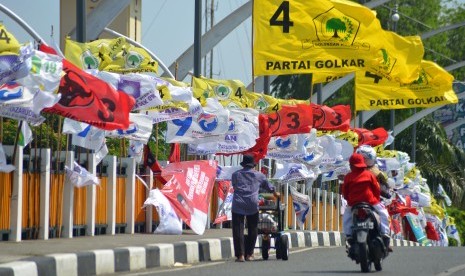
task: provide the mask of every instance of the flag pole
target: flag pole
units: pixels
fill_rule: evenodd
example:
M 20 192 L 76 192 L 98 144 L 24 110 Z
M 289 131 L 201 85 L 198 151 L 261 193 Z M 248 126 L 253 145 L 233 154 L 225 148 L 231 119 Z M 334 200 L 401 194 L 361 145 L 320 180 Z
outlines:
M 14 147 L 12 158 L 12 162 L 13 164 L 15 163 L 16 153 L 18 145 L 19 136 L 22 128 L 23 121 L 21 120 L 20 120 L 17 130 L 16 135 Z

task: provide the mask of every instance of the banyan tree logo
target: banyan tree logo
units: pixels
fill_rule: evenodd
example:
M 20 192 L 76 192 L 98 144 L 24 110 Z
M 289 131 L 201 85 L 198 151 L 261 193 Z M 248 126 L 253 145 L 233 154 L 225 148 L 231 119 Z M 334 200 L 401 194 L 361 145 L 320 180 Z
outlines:
M 260 111 L 262 111 L 266 110 L 269 106 L 269 104 L 264 98 L 260 97 L 259 99 L 254 102 L 255 107 Z
M 231 93 L 231 88 L 227 86 L 221 84 L 217 86 L 214 89 L 216 96 L 220 99 L 225 99 L 229 98 L 229 97 Z
M 425 70 L 421 69 L 419 76 L 415 81 L 410 84 L 414 85 L 428 85 L 429 83 L 429 77 Z
M 326 12 L 319 15 L 313 19 L 314 27 L 315 25 L 316 41 L 313 37 L 301 40 L 303 49 L 307 49 L 312 47 L 327 48 L 345 48 L 364 49 L 368 50 L 370 47 L 367 43 L 360 44 L 355 41 L 361 25 L 359 21 L 334 9 L 331 9 Z
M 126 68 L 139 68 L 144 58 L 141 54 L 138 53 L 133 51 L 129 51 L 127 55 L 126 54 L 126 58 L 125 62 Z
M 80 57 L 82 65 L 83 65 L 83 69 L 98 69 L 100 63 L 98 59 L 89 51 L 91 50 L 86 50 L 86 51 L 82 53 Z

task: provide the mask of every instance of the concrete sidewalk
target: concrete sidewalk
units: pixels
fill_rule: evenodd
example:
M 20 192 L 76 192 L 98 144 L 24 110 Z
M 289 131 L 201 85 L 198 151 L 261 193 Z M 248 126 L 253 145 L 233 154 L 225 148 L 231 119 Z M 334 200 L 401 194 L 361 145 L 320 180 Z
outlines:
M 181 235 L 130 234 L 104 235 L 91 237 L 87 236 L 68 239 L 64 238 L 45 240 L 29 240 L 18 242 L 0 242 L 0 276 L 35 275 L 53 276 L 58 275 L 73 276 L 110 274 L 115 272 L 136 271 L 155 267 L 172 266 L 177 262 L 182 263 L 192 263 L 231 259 L 234 255 L 231 229 L 207 229 L 203 236 L 197 235 L 190 231 L 186 231 Z M 291 231 L 284 232 L 289 238 L 289 248 L 329 246 L 341 246 L 345 244 L 344 234 L 337 232 Z M 395 240 L 391 242 L 395 246 L 419 246 L 412 242 Z M 261 246 L 261 236 L 259 235 L 257 247 Z M 261 252 L 257 249 L 257 253 Z

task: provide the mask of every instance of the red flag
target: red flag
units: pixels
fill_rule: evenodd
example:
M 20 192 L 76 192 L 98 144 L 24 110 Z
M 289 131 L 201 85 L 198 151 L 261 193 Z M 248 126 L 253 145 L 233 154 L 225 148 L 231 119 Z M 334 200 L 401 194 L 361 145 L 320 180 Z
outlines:
M 107 83 L 83 71 L 68 61 L 63 58 L 63 70 L 65 73 L 61 80 L 58 92 L 62 95 L 60 101 L 52 107 L 44 109 L 45 112 L 54 113 L 69 118 L 86 123 L 105 130 L 126 129 L 129 127 L 129 113 L 135 103 L 135 99 L 123 92 L 115 90 Z M 41 43 L 40 48 L 44 52 L 56 54 L 55 50 Z
M 158 161 L 150 150 L 150 149 L 147 144 L 144 147 L 144 164 L 145 166 L 150 168 L 154 175 L 157 180 L 163 184 L 167 182 L 161 175 L 162 171 L 162 168 Z
M 240 154 L 250 154 L 254 155 L 254 159 L 256 163 L 257 162 L 265 157 L 267 153 L 268 147 L 271 137 L 271 131 L 269 127 L 269 120 L 267 115 L 265 114 L 259 114 L 259 136 L 256 140 L 256 144 L 251 148 L 246 151 L 245 151 Z
M 168 158 L 169 162 L 172 163 L 177 162 L 181 162 L 180 145 L 179 143 L 172 143 L 171 145 L 170 154 Z
M 337 130 L 346 131 L 350 129 L 351 111 L 349 105 L 339 105 L 332 107 L 330 107 L 323 105 L 312 104 L 313 118 L 313 127 L 319 130 Z
M 290 134 L 305 133 L 309 133 L 312 127 L 313 121 L 312 110 L 312 106 L 308 104 L 299 104 L 295 105 L 282 105 L 281 109 L 274 113 L 268 114 L 269 121 L 269 125 L 271 132 L 271 136 L 281 136 Z
M 170 202 L 177 215 L 197 234 L 203 234 L 207 222 L 208 210 L 214 183 L 216 178 L 217 162 L 213 160 L 198 160 L 196 161 L 188 161 L 172 163 L 168 164 L 163 170 L 162 175 L 165 179 L 170 179 L 165 185 L 161 191 L 167 198 Z
M 387 139 L 388 137 L 388 132 L 383 128 L 377 128 L 373 130 L 369 130 L 360 128 L 354 128 L 353 131 L 355 131 L 358 135 L 359 139 L 358 140 L 358 146 L 363 145 L 369 145 L 373 147 L 383 144 Z

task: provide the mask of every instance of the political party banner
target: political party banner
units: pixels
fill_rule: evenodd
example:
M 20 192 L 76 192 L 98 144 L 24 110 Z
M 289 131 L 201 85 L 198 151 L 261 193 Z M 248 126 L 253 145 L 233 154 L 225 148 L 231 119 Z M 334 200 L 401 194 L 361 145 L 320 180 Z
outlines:
M 446 105 L 437 110 L 433 113 L 434 119 L 438 121 L 445 127 L 452 123 L 465 118 L 465 99 L 459 99 L 457 104 L 453 105 Z M 452 87 L 456 94 L 459 94 L 465 92 L 465 82 L 459 82 L 453 81 Z
M 32 85 L 39 86 L 41 90 L 45 92 L 56 93 L 59 86 L 63 72 L 63 65 L 61 57 L 53 54 L 49 54 L 38 50 L 34 50 L 31 58 L 32 64 L 30 72 L 26 78 L 21 79 L 21 84 L 32 86 Z
M 21 45 L 20 44 L 14 36 L 9 32 L 7 30 L 3 24 L 4 23 L 0 23 L 0 55 L 7 55 L 14 54 L 18 55 L 20 50 Z
M 102 71 L 106 71 L 122 73 L 151 72 L 157 73 L 158 67 L 158 62 L 149 55 L 146 50 L 132 45 L 123 37 L 119 37 L 114 39 L 100 39 L 86 43 L 80 43 L 67 38 L 65 42 L 65 57 L 75 65 L 83 70 L 92 69 L 98 69 Z
M 74 145 L 89 149 L 96 151 L 100 149 L 105 141 L 105 132 L 102 130 L 85 123 L 84 123 L 67 118 L 65 118 L 63 122 L 63 126 L 62 133 L 67 134 L 72 134 L 72 139 L 71 143 Z
M 397 109 L 421 107 L 432 107 L 441 105 L 458 103 L 458 98 L 452 88 L 453 76 L 434 62 L 423 60 L 421 63 L 420 75 L 416 81 L 407 84 L 403 84 L 389 80 L 381 76 L 367 72 L 356 72 L 355 87 L 356 87 L 355 100 L 355 106 L 356 110 L 376 110 Z
M 382 40 L 385 42 L 377 55 L 377 62 L 371 64 L 367 66 L 366 71 L 383 77 L 390 81 L 401 83 L 410 83 L 416 81 L 419 76 L 421 67 L 420 65 L 422 61 L 424 53 L 424 49 L 421 38 L 420 36 L 411 36 L 403 37 L 394 32 L 384 31 L 380 35 Z
M 154 189 L 149 192 L 148 197 L 144 203 L 143 207 L 153 205 L 156 209 L 159 215 L 160 220 L 158 225 L 154 232 L 156 234 L 167 234 L 182 235 L 182 222 L 179 218 L 169 201 L 163 193 L 161 193 L 159 189 Z
M 313 73 L 311 78 L 312 84 L 325 83 L 331 82 L 339 79 L 347 75 L 347 73 L 339 73 L 323 72 L 319 72 L 317 73 Z
M 220 80 L 214 79 L 192 77 L 192 87 L 194 90 L 195 97 L 200 98 L 202 102 L 207 98 L 213 97 L 218 99 L 221 104 L 226 107 L 243 108 L 247 108 L 247 98 L 244 96 L 247 92 L 246 86 L 242 82 L 238 80 Z
M 81 70 L 63 58 L 63 69 L 65 73 L 60 82 L 59 91 L 61 98 L 59 102 L 52 107 L 44 109 L 45 112 L 58 114 L 58 115 L 89 124 L 105 130 L 126 129 L 129 127 L 129 113 L 135 103 L 134 99 L 125 93 L 114 89 L 107 83 Z M 41 43 L 40 49 L 44 51 L 53 53 L 53 50 Z
M 31 65 L 30 59 L 33 54 L 33 48 L 31 44 L 21 46 L 16 52 L 11 52 L 8 50 L 13 50 L 13 48 L 8 48 L 8 45 L 6 45 L 6 51 L 0 53 L 0 84 L 4 84 L 8 82 L 17 80 L 28 75 Z M 2 40 L 1 33 L 0 34 L 0 48 L 2 43 L 8 40 Z
M 271 137 L 270 141 L 268 145 L 267 157 L 271 158 L 284 160 L 289 159 L 300 158 L 304 157 L 307 153 L 306 147 L 305 145 L 308 140 L 307 138 L 308 134 L 292 134 L 288 135 Z
M 312 107 L 310 104 L 298 104 L 293 106 L 289 105 L 282 105 L 280 110 L 273 113 L 268 113 L 269 125 L 272 136 L 279 136 L 292 134 L 305 133 L 309 133 L 311 128 L 313 124 Z
M 131 140 L 129 140 L 128 156 L 134 158 L 137 164 L 140 164 L 142 161 L 144 145 L 141 141 Z
M 313 124 L 313 128 L 320 130 L 337 130 L 346 131 L 350 129 L 351 111 L 349 105 L 338 105 L 331 107 L 324 105 L 318 105 L 312 103 Z
M 203 112 L 203 108 L 199 100 L 193 97 L 193 92 L 191 87 L 179 87 L 171 85 L 160 87 L 160 95 L 162 99 L 164 104 L 160 106 L 153 107 L 148 109 L 147 114 L 153 119 L 153 123 L 157 123 L 167 121 L 179 119 L 179 120 L 198 115 Z
M 217 167 L 217 162 L 213 160 L 199 160 L 195 161 L 188 161 L 172 163 L 168 164 L 162 171 L 162 177 L 169 180 L 160 191 L 167 197 L 176 213 L 195 233 L 201 235 L 204 233 L 208 215 L 208 209 L 212 191 L 215 180 Z
M 259 136 L 256 140 L 256 141 L 255 145 L 251 148 L 243 152 L 240 153 L 243 154 L 251 154 L 254 156 L 254 160 L 257 162 L 266 156 L 269 142 L 271 138 L 271 131 L 269 127 L 269 123 L 268 116 L 265 114 L 259 114 Z
M 199 143 L 190 143 L 188 146 L 188 154 L 192 155 L 223 154 L 229 154 L 238 153 L 250 149 L 256 144 L 256 140 L 258 137 L 258 128 L 249 122 L 243 121 L 238 121 L 230 120 L 229 128 L 225 134 L 219 134 L 212 137 L 208 137 L 200 138 Z
M 376 17 L 376 13 L 368 8 L 351 1 L 335 0 L 331 1 L 323 0 L 306 1 L 302 0 L 291 1 L 273 0 L 258 0 L 254 2 L 253 15 L 253 22 L 254 34 L 253 43 L 254 75 L 272 75 L 291 74 L 314 73 L 322 71 L 329 72 L 347 73 L 357 70 L 362 70 L 375 61 L 386 42 L 383 38 L 381 24 Z
M 233 173 L 238 170 L 242 169 L 242 166 L 222 166 L 218 165 L 217 170 L 217 174 L 216 179 L 219 180 L 231 180 L 232 176 Z
M 119 129 L 111 131 L 106 131 L 104 136 L 110 137 L 121 138 L 125 138 L 131 140 L 136 140 L 142 142 L 143 144 L 147 144 L 152 132 L 153 127 L 152 118 L 147 115 L 139 113 L 129 113 L 129 121 L 130 121 L 128 129 Z
M 358 135 L 358 146 L 363 145 L 369 145 L 373 147 L 383 144 L 387 139 L 389 135 L 388 136 L 388 132 L 383 128 L 382 127 L 371 130 L 360 128 L 354 128 L 353 131 L 355 131 Z
M 197 144 L 218 141 L 218 136 L 226 133 L 230 127 L 229 120 L 229 110 L 225 109 L 216 99 L 208 98 L 207 101 L 207 105 L 203 108 L 203 112 L 196 116 L 172 120 L 167 123 L 166 141 L 169 143 L 188 143 Z
M 305 195 L 299 192 L 298 192 L 296 188 L 292 186 L 288 186 L 291 193 L 291 196 L 296 218 L 297 223 L 300 229 L 304 229 L 304 224 L 305 226 L 306 219 L 309 214 L 310 208 L 311 207 L 309 195 Z
M 300 163 L 282 162 L 276 161 L 276 169 L 273 178 L 282 182 L 296 182 L 296 181 L 312 179 L 313 181 L 317 177 L 312 170 L 308 170 L 308 169 L 305 165 Z
M 18 145 L 25 147 L 33 140 L 33 136 L 32 131 L 31 129 L 27 123 L 23 121 L 21 125 L 21 130 L 19 134 L 18 143 Z
M 277 99 L 271 96 L 266 94 L 248 91 L 245 96 L 246 96 L 247 103 L 249 108 L 252 108 L 257 110 L 261 113 L 270 113 L 275 112 L 281 109 L 282 102 L 281 102 Z
M 411 213 L 407 213 L 405 216 L 413 234 L 417 242 L 421 244 L 425 244 L 428 243 L 428 240 L 425 233 L 423 228 L 421 227 L 420 222 L 417 215 Z
M 28 107 L 18 106 L 6 106 L 8 107 L 4 107 L 0 108 L 0 117 L 4 117 L 13 119 L 18 121 L 22 120 L 28 123 L 33 126 L 37 126 L 41 124 L 45 121 L 45 117 L 42 116 L 33 112 L 32 108 Z
M 12 164 L 7 164 L 7 161 L 5 153 L 1 142 L 0 145 L 0 172 L 7 173 L 9 173 L 15 170 L 15 166 L 11 165 Z
M 67 166 L 65 166 L 66 180 L 66 182 L 73 185 L 78 188 L 80 188 L 86 186 L 94 185 L 98 185 L 101 183 L 100 182 L 96 175 L 94 175 L 89 172 L 84 168 L 79 165 L 75 160 L 74 163 L 72 170 Z
M 3 107 L 20 106 L 29 107 L 33 108 L 32 102 L 35 96 L 39 91 L 39 89 L 31 87 L 24 86 L 20 83 L 15 81 L 11 81 L 4 84 L 0 85 L 0 107 L 5 108 Z M 37 114 L 39 112 L 33 112 Z
M 218 181 L 218 206 L 219 206 L 216 218 L 215 217 L 214 224 L 216 224 L 221 223 L 226 221 L 230 221 L 232 218 L 232 202 L 234 189 L 231 185 L 231 181 Z
M 135 99 L 135 103 L 132 110 L 134 111 L 146 109 L 162 105 L 163 103 L 157 87 L 156 83 L 152 77 L 145 75 L 132 73 L 123 75 L 119 74 L 102 71 L 98 71 L 97 77 L 103 80 L 112 85 L 112 87 L 127 94 Z

